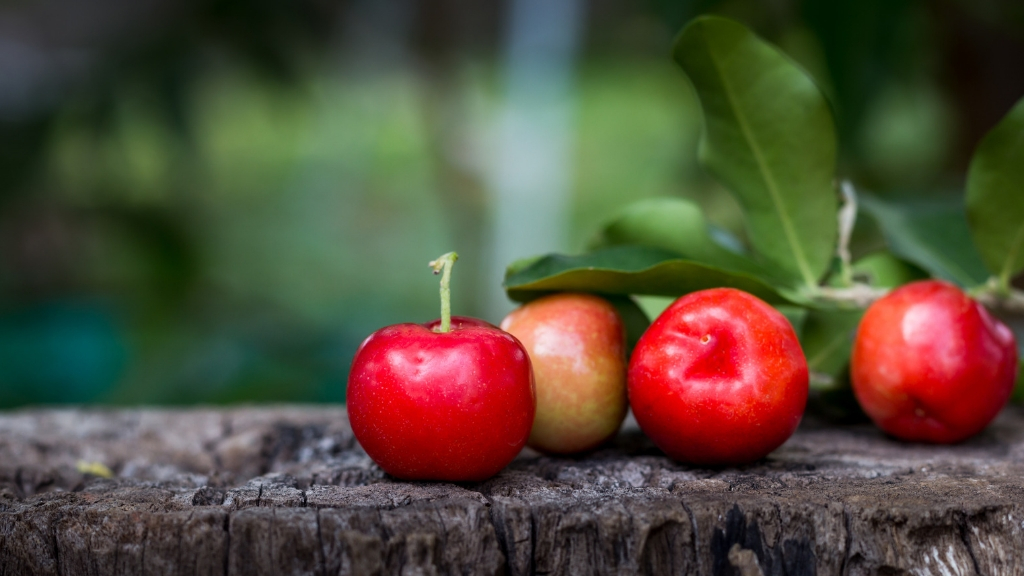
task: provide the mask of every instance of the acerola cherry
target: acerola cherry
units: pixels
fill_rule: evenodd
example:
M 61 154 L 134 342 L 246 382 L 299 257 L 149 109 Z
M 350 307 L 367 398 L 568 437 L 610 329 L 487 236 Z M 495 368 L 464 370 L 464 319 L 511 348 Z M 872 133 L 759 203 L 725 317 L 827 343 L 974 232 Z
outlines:
M 614 306 L 602 298 L 590 294 L 565 293 L 547 296 L 530 302 L 513 311 L 501 322 L 501 328 L 516 336 L 528 351 L 534 371 L 537 394 L 537 411 L 528 445 L 543 452 L 565 454 L 583 451 L 598 446 L 617 432 L 627 412 L 625 342 L 625 328 Z
M 1017 351 L 1014 336 L 1008 327 L 990 315 L 985 308 L 951 284 L 934 279 L 906 284 L 873 303 L 867 310 L 859 326 L 851 356 L 851 374 L 854 393 L 865 412 L 885 432 L 903 440 L 942 443 L 953 443 L 969 438 L 986 427 L 1006 403 L 1013 388 L 1017 367 Z
M 636 345 L 629 364 L 628 379 L 629 401 L 641 429 L 672 459 L 704 465 L 743 464 L 762 458 L 787 440 L 799 425 L 808 395 L 808 366 L 792 326 L 781 313 L 751 294 L 727 287 L 693 292 L 676 300 L 650 326 Z
M 528 354 L 517 338 L 481 320 L 450 316 L 448 285 L 451 265 L 457 257 L 452 252 L 431 263 L 436 270 L 445 269 L 441 284 L 442 319 L 426 324 L 400 324 L 386 327 L 372 334 L 357 350 L 349 376 L 347 395 L 348 414 L 354 434 L 368 455 L 389 474 L 407 480 L 480 481 L 496 474 L 513 460 L 527 442 L 535 412 L 535 390 Z

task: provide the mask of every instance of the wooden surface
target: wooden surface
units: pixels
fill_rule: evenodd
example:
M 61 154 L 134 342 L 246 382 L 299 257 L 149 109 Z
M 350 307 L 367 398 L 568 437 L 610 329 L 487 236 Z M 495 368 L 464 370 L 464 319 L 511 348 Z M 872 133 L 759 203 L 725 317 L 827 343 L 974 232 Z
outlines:
M 868 425 L 845 427 L 805 424 L 787 444 L 754 466 L 714 470 L 689 467 L 668 461 L 631 425 L 611 445 L 580 458 L 552 458 L 526 452 L 496 478 L 478 484 L 404 483 L 387 478 L 355 444 L 342 407 L 285 407 L 217 410 L 53 410 L 0 413 L 0 574 L 572 574 L 830 575 L 835 574 L 1024 574 L 1024 412 L 1010 408 L 980 438 L 952 447 L 906 445 L 887 439 Z M 81 472 L 82 465 L 106 465 L 115 476 L 108 480 Z

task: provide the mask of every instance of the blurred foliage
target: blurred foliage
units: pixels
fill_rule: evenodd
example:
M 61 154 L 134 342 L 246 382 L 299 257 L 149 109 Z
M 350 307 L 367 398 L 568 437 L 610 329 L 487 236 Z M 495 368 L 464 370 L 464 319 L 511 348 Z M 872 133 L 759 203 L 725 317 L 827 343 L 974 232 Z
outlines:
M 500 290 L 499 279 L 486 277 L 487 194 L 482 181 L 502 93 L 500 59 L 507 12 L 503 4 L 449 0 L 368 2 L 193 0 L 189 2 L 41 0 L 0 5 L 0 407 L 46 402 L 180 403 L 254 401 L 341 401 L 351 355 L 362 338 L 384 324 L 437 317 L 436 284 L 425 262 L 454 247 L 464 256 L 453 281 L 454 313 L 486 316 L 480 292 Z M 596 228 L 637 198 L 677 197 L 699 204 L 712 225 L 744 238 L 740 207 L 695 162 L 702 119 L 696 97 L 668 55 L 673 37 L 685 21 L 708 11 L 740 20 L 783 49 L 814 76 L 835 110 L 840 144 L 839 171 L 888 201 L 959 186 L 976 143 L 1024 92 L 1024 9 L 1012 2 L 800 0 L 766 3 L 745 0 L 650 1 L 642 4 L 587 2 L 584 42 L 574 75 L 573 189 L 564 251 L 581 251 Z M 865 220 L 855 232 L 854 257 L 870 254 L 882 243 L 878 227 Z M 649 315 L 665 302 L 640 301 Z

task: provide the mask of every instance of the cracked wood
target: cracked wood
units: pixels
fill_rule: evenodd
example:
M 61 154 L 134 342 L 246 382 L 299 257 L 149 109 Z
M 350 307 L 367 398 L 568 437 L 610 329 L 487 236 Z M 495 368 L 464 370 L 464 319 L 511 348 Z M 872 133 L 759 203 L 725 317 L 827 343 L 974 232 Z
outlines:
M 578 458 L 554 458 L 526 452 L 496 478 L 475 484 L 402 483 L 385 476 L 355 444 L 342 407 L 280 407 L 215 410 L 35 410 L 0 414 L 0 576 L 27 574 L 610 574 L 799 575 L 936 574 L 1024 574 L 1024 410 L 1009 408 L 988 431 L 967 443 L 948 447 L 904 444 L 888 439 L 868 425 L 838 427 L 806 422 L 789 442 L 761 462 L 740 468 L 702 469 L 673 463 L 630 425 L 608 446 Z M 115 473 L 109 480 L 80 473 L 80 463 L 102 462 Z

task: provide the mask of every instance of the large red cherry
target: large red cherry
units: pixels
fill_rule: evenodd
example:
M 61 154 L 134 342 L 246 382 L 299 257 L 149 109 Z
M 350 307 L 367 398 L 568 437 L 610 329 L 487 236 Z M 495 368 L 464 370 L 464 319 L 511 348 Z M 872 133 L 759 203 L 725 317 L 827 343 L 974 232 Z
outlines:
M 859 326 L 851 357 L 851 374 L 854 392 L 862 408 L 882 430 L 901 440 L 952 443 L 971 437 L 986 427 L 1006 403 L 1012 391 L 1018 365 L 1015 339 L 1010 329 L 955 286 L 944 281 L 926 280 L 904 285 L 873 303 L 866 312 Z
M 760 459 L 785 442 L 799 426 L 808 395 L 808 367 L 794 330 L 782 314 L 753 295 L 736 289 L 718 288 L 691 293 L 676 300 L 649 327 L 635 347 L 628 369 L 628 388 L 631 407 L 641 428 L 669 457 L 684 462 L 705 465 L 743 464 Z

